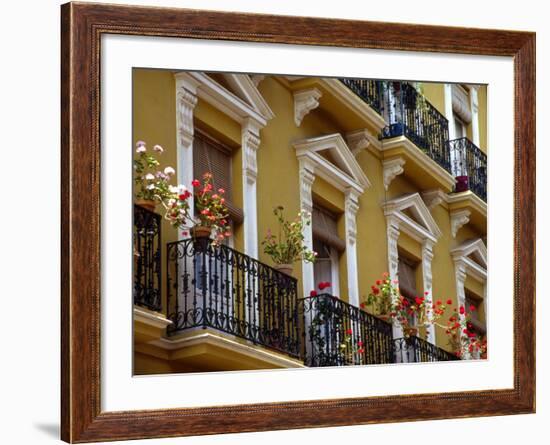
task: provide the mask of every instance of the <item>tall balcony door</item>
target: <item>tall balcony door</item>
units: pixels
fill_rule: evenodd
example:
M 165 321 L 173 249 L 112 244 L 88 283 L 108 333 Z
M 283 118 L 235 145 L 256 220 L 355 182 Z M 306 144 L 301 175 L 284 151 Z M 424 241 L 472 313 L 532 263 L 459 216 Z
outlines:
M 312 219 L 313 245 L 313 250 L 318 253 L 314 266 L 314 282 L 317 287 L 321 283 L 329 283 L 332 285 L 323 291 L 339 297 L 339 257 L 345 250 L 346 245 L 344 240 L 339 238 L 337 228 L 337 220 L 338 216 L 326 209 L 320 206 L 315 204 L 313 208 Z
M 213 250 L 209 249 L 204 252 L 195 252 L 184 260 L 188 262 L 187 270 L 191 273 L 189 290 L 179 297 L 189 301 L 179 303 L 195 306 L 201 313 L 217 319 L 232 320 L 236 321 L 253 318 L 248 314 L 250 303 L 245 300 L 246 288 L 253 287 L 254 278 L 237 266 L 232 254 L 226 250 Z M 229 210 L 228 220 L 233 229 L 243 222 L 243 211 L 233 203 L 232 149 L 197 128 L 193 144 L 193 176 L 201 181 L 205 173 L 212 173 L 212 184 L 216 192 L 222 188 L 225 203 Z M 223 241 L 226 246 L 234 248 L 233 236 Z M 195 216 L 199 209 L 195 208 Z

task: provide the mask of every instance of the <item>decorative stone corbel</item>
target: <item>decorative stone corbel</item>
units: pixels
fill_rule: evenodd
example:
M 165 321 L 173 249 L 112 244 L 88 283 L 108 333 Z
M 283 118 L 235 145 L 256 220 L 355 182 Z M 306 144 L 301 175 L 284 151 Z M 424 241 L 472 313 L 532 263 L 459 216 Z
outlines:
M 368 130 L 363 129 L 350 132 L 348 132 L 345 136 L 346 141 L 348 146 L 352 152 L 355 157 L 361 152 L 367 148 L 371 143 Z
M 405 164 L 405 160 L 402 158 L 392 158 L 394 159 L 383 160 L 383 178 L 385 190 L 388 190 L 389 186 L 393 180 L 396 176 L 401 174 L 404 172 L 403 165 Z
M 452 211 L 450 215 L 451 219 L 451 231 L 453 238 L 456 238 L 459 229 L 470 221 L 470 216 L 471 212 L 468 210 L 460 210 L 456 211 Z
M 319 100 L 322 95 L 321 91 L 316 88 L 311 88 L 294 92 L 294 118 L 296 126 L 300 126 L 303 119 L 308 113 L 319 106 Z
M 432 210 L 437 206 L 446 203 L 446 195 L 440 188 L 435 190 L 431 190 L 421 193 L 421 196 L 424 202 L 429 209 Z
M 255 75 L 251 75 L 251 79 L 254 84 L 256 87 L 264 80 L 266 76 L 261 74 L 253 74 Z

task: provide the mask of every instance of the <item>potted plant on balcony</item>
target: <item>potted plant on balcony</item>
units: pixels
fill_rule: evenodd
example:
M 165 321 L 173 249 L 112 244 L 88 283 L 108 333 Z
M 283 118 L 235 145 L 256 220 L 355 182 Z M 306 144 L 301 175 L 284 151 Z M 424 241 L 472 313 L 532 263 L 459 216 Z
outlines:
M 374 312 L 377 316 L 385 321 L 388 321 L 393 308 L 393 301 L 398 298 L 398 288 L 392 284 L 391 280 L 388 273 L 384 273 L 381 279 L 376 280 L 375 284 L 371 286 L 371 291 L 360 306 L 363 310 L 368 306 L 372 307 Z
M 468 313 L 464 306 L 460 306 L 458 310 L 454 308 L 451 316 L 448 318 L 446 326 L 438 325 L 444 329 L 448 338 L 448 342 L 457 357 L 463 359 L 482 358 L 486 358 L 487 350 L 487 342 L 483 339 L 474 331 L 472 321 L 472 313 L 477 309 L 472 305 Z
M 231 227 L 229 223 L 229 211 L 225 202 L 225 191 L 222 187 L 215 191 L 212 182 L 212 174 L 208 172 L 203 175 L 202 182 L 196 179 L 191 183 L 195 189 L 194 195 L 197 212 L 195 219 L 195 225 L 192 230 L 194 238 L 207 238 L 212 236 L 212 245 L 220 245 L 225 239 L 231 236 Z
M 160 164 L 155 155 L 148 152 L 145 141 L 138 141 L 136 144 L 136 155 L 134 159 L 134 181 L 136 188 L 135 203 L 151 211 L 154 211 L 157 203 L 162 202 L 169 198 L 171 195 L 169 182 L 175 172 L 173 168 L 168 166 L 162 171 L 157 169 Z M 160 145 L 155 145 L 152 150 L 155 153 L 161 155 L 164 150 Z
M 277 236 L 269 228 L 262 243 L 265 253 L 270 256 L 275 265 L 276 269 L 288 275 L 292 275 L 293 269 L 293 263 L 300 260 L 307 262 L 314 262 L 317 254 L 306 246 L 304 241 L 303 228 L 311 224 L 311 216 L 308 212 L 301 211 L 293 221 L 286 220 L 284 216 L 284 208 L 278 205 L 273 212 L 277 219 L 279 227 Z

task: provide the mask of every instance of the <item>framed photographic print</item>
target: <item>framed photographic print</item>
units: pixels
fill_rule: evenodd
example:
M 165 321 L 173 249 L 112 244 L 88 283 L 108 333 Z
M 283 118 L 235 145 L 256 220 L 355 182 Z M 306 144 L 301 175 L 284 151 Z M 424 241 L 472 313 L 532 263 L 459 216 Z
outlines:
M 535 151 L 535 38 L 534 33 L 110 5 L 69 3 L 62 8 L 62 440 L 86 442 L 535 412 L 535 285 L 534 281 Z

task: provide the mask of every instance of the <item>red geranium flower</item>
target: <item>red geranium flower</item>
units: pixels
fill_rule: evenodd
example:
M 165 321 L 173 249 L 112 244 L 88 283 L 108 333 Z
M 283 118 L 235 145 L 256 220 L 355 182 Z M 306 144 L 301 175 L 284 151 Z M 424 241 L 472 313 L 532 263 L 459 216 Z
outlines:
M 363 301 L 361 304 L 360 302 L 360 308 L 363 309 L 367 306 L 366 305 Z
M 459 310 L 461 315 L 463 315 L 465 313 L 465 309 L 464 306 L 460 306 L 460 310 Z
M 476 307 L 474 305 L 470 305 L 470 311 L 472 311 L 472 312 L 476 310 Z
M 315 290 L 311 290 L 310 293 L 310 297 L 314 297 L 317 296 L 317 291 Z
M 195 178 L 192 182 L 192 184 L 194 187 L 198 187 L 200 186 L 200 182 L 196 179 Z
M 351 335 L 353 332 L 351 328 L 350 328 L 346 330 L 346 334 L 349 335 Z
M 363 342 L 362 341 L 358 341 L 357 344 L 359 347 L 363 346 Z
M 376 283 L 376 285 L 380 286 L 382 282 L 380 281 L 382 280 L 377 280 Z
M 415 302 L 417 305 L 421 305 L 423 303 L 423 299 L 418 297 L 415 297 Z
M 446 303 L 447 305 L 451 305 L 452 304 L 452 300 L 450 299 L 448 299 Z
M 320 282 L 318 286 L 319 290 L 324 290 L 326 288 L 331 287 L 331 283 L 329 282 Z

